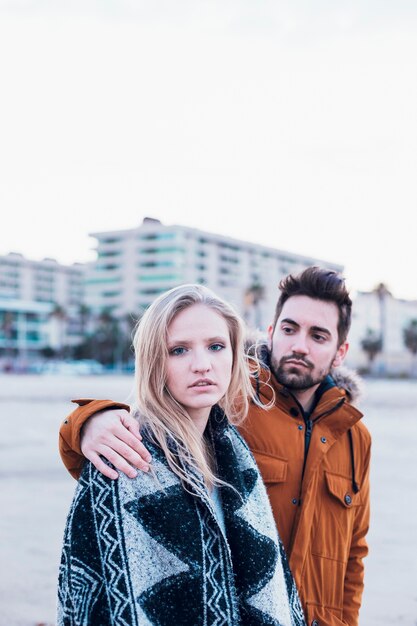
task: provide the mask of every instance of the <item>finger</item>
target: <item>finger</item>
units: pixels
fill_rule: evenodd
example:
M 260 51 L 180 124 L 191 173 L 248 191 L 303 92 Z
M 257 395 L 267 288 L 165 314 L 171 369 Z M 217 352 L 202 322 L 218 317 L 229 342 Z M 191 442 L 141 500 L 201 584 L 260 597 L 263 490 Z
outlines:
M 137 437 L 128 430 L 123 425 L 119 424 L 113 431 L 111 440 L 107 437 L 103 441 L 104 444 L 114 447 L 114 443 L 113 436 L 116 437 L 134 451 L 144 462 L 149 463 L 152 461 L 152 457 L 142 442 L 137 439 Z
M 138 423 L 137 419 L 133 418 L 129 413 L 125 412 L 119 415 L 121 423 L 134 435 L 139 439 L 142 440 L 142 437 L 140 433 L 139 423 Z
M 89 459 L 99 472 L 100 472 L 105 476 L 113 480 L 118 479 L 118 472 L 111 468 L 101 459 L 99 455 L 95 453 L 90 453 Z
M 130 478 L 135 478 L 137 475 L 137 470 L 128 463 L 126 459 L 112 448 L 105 446 L 101 446 L 99 452 L 103 456 L 111 462 L 115 467 L 126 475 Z M 149 465 L 146 470 L 146 467 L 140 468 L 145 472 L 149 470 Z
M 136 468 L 146 472 L 149 471 L 149 462 L 146 461 L 143 456 L 144 452 L 149 459 L 150 455 L 141 443 L 142 453 L 143 454 L 139 454 L 123 441 L 113 437 L 109 446 L 111 448 L 122 457 L 132 465 Z

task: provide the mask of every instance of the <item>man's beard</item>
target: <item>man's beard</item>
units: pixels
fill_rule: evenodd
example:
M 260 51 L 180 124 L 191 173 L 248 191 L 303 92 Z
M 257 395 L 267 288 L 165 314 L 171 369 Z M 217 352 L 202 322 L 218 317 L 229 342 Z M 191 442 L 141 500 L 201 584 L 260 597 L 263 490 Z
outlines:
M 279 383 L 291 390 L 305 390 L 320 384 L 326 377 L 329 374 L 333 360 L 330 362 L 328 367 L 313 374 L 314 368 L 314 364 L 306 358 L 294 355 L 282 357 L 278 363 L 271 351 L 270 360 L 270 367 L 273 374 Z M 299 367 L 285 364 L 288 360 L 295 361 L 299 361 L 302 365 Z

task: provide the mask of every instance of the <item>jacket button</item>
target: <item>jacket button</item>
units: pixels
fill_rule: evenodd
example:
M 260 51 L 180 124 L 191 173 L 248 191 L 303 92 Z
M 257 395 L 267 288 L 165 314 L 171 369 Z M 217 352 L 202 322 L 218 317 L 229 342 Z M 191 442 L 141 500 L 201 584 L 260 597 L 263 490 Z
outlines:
M 319 624 L 318 620 L 315 619 L 311 622 L 311 626 L 319 626 Z
M 293 500 L 292 498 L 292 502 L 294 505 L 298 504 L 298 501 L 295 497 Z
M 298 425 L 298 429 L 301 430 L 303 430 L 303 426 L 302 425 Z
M 291 407 L 289 412 L 292 417 L 298 417 L 299 415 L 299 410 L 295 407 Z
M 346 494 L 344 498 L 345 503 L 349 506 L 352 502 L 352 498 L 351 498 L 350 494 Z
M 327 440 L 326 437 L 322 436 L 324 437 L 321 437 L 321 441 L 322 443 L 326 443 Z

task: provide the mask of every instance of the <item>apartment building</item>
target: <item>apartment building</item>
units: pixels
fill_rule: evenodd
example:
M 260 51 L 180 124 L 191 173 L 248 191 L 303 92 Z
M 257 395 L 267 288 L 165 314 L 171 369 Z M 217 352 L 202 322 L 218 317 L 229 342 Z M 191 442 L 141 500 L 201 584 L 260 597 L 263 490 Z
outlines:
M 183 283 L 198 283 L 206 285 L 233 304 L 250 325 L 259 328 L 266 328 L 272 318 L 277 297 L 279 280 L 290 272 L 296 273 L 315 263 L 342 272 L 343 266 L 312 258 L 179 225 L 164 225 L 157 219 L 145 218 L 140 226 L 134 229 L 92 233 L 97 242 L 97 260 L 88 268 L 86 280 L 86 303 L 93 311 L 108 309 L 118 318 L 127 314 L 140 315 L 159 293 Z
M 69 266 L 63 265 L 52 259 L 37 261 L 30 260 L 17 253 L 0 256 L 0 358 L 11 358 L 17 354 L 30 358 L 47 347 L 59 352 L 63 345 L 73 345 L 80 341 L 79 307 L 83 304 L 85 267 L 79 263 Z
M 417 359 L 404 345 L 404 330 L 413 320 L 417 320 L 417 300 L 408 300 L 395 298 L 387 289 L 377 289 L 369 292 L 358 292 L 353 300 L 353 306 L 352 325 L 349 337 L 350 345 L 346 364 L 359 369 L 371 369 L 373 374 L 402 375 L 416 374 Z M 381 350 L 375 355 L 373 363 L 369 365 L 369 358 L 361 346 L 361 342 L 370 332 L 373 337 L 382 337 L 382 343 Z

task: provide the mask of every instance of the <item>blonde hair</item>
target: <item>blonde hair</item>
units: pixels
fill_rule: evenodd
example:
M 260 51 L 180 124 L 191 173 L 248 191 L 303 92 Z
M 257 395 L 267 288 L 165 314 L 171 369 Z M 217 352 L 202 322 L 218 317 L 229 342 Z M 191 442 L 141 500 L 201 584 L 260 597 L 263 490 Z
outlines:
M 250 380 L 249 365 L 243 349 L 244 324 L 233 308 L 207 288 L 196 284 L 186 284 L 175 288 L 162 294 L 150 305 L 137 325 L 133 342 L 135 353 L 135 407 L 140 424 L 155 443 L 162 449 L 173 472 L 180 477 L 185 488 L 191 487 L 201 493 L 205 485 L 210 488 L 216 484 L 225 484 L 215 476 L 209 451 L 191 418 L 183 406 L 172 397 L 166 385 L 166 366 L 168 357 L 167 336 L 169 325 L 180 312 L 193 305 L 202 304 L 219 314 L 226 322 L 229 332 L 233 358 L 230 384 L 225 394 L 218 403 L 223 410 L 230 423 L 237 424 L 243 420 L 247 413 L 250 398 L 256 401 Z

